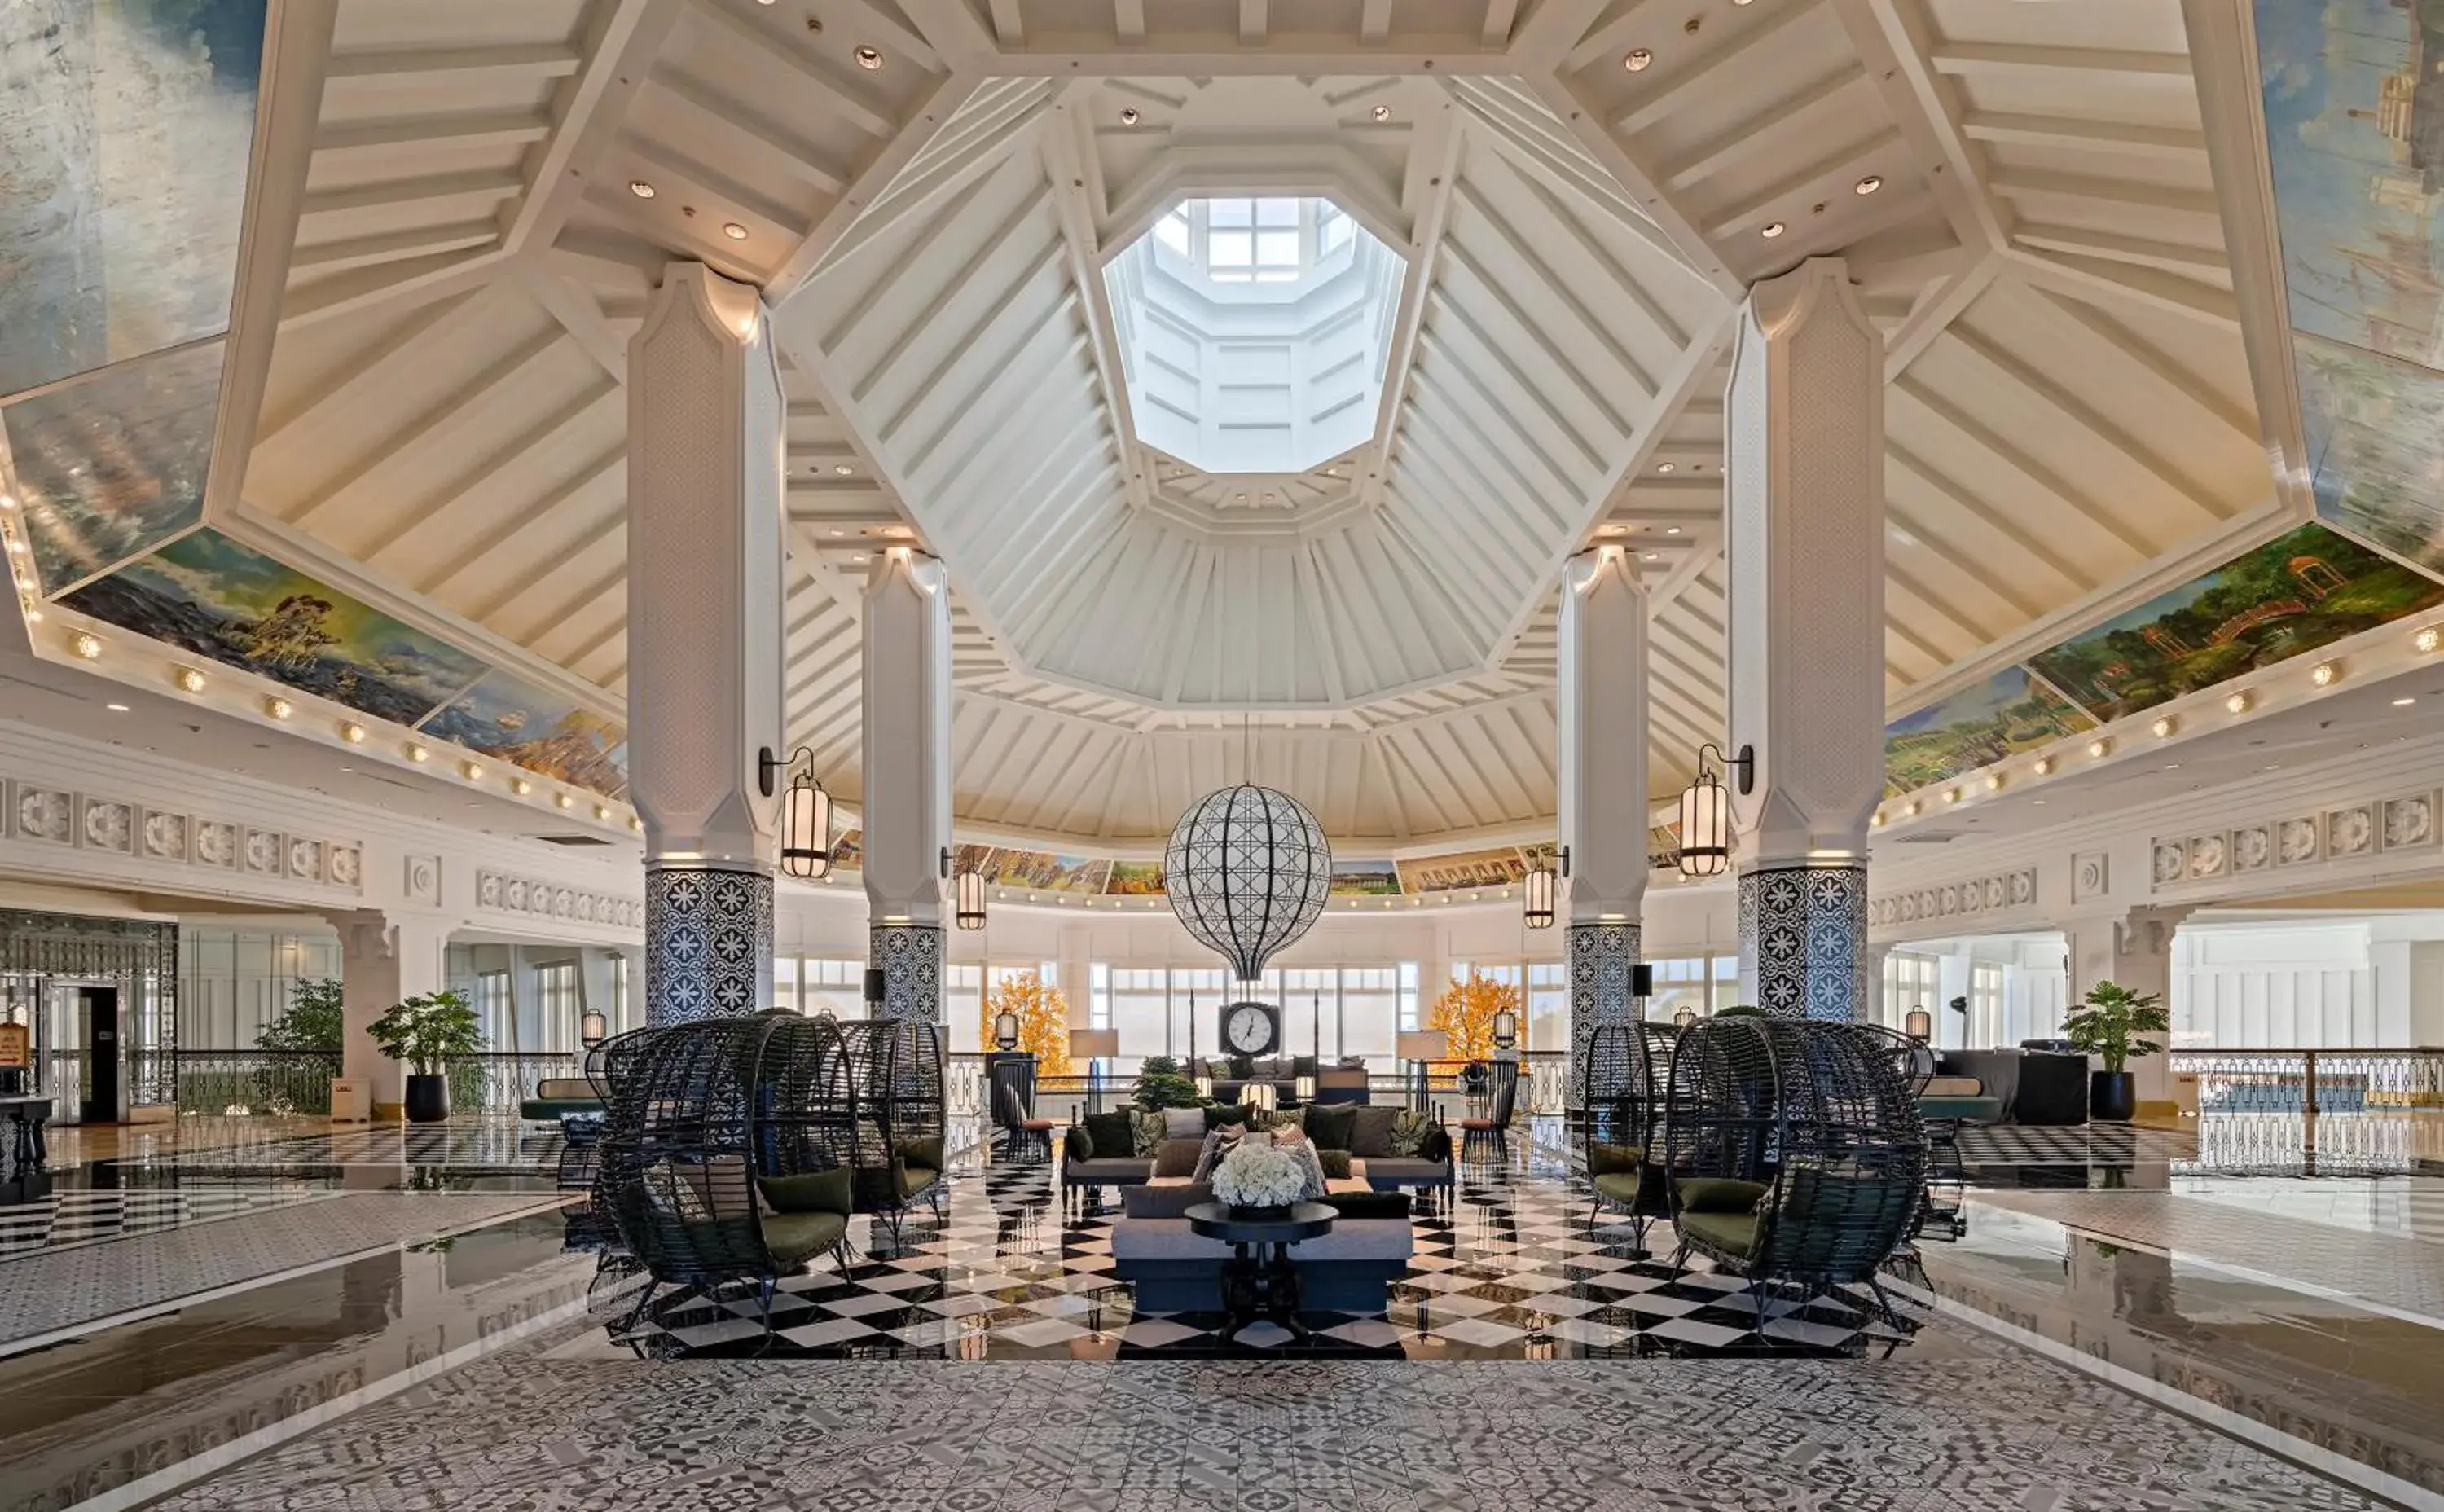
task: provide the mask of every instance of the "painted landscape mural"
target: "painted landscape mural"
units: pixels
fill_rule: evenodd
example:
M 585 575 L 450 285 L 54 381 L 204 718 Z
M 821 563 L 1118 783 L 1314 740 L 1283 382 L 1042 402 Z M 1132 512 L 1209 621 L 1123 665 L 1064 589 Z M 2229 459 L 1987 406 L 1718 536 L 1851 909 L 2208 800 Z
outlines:
M 1947 780 L 2094 726 L 2094 721 L 2021 668 L 2009 666 L 1982 682 L 1888 725 L 1885 731 L 1886 792 L 1903 792 Z
M 499 671 L 492 671 L 427 719 L 424 731 L 547 778 L 614 797 L 623 796 L 627 786 L 624 730 L 617 720 Z
M 473 683 L 488 669 L 472 655 L 212 529 L 202 528 L 63 598 L 62 603 L 103 621 L 400 725 L 415 725 Z
M 13 491 L 19 499 L 42 591 L 55 595 L 200 523 L 222 371 L 223 341 L 214 340 L 128 361 L 16 401 L 0 411 Z
M 267 0 L 15 0 L 0 9 L 0 143 L 7 144 L 0 189 L 0 395 L 11 395 L 111 363 L 220 333 L 227 328 L 263 48 Z
M 2305 525 L 2030 659 L 2029 667 L 2101 720 L 2112 720 L 2283 660 L 2444 601 L 2444 586 L 2317 524 Z
M 2444 568 L 2444 0 L 2254 0 L 2268 153 L 2313 490 L 2321 516 L 2426 566 Z

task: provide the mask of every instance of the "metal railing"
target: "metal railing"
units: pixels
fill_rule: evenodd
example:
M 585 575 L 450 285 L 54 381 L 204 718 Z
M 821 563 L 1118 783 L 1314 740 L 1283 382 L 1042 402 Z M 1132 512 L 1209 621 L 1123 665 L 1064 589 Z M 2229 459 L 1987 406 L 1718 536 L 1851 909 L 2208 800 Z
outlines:
M 2444 1048 L 2176 1049 L 2168 1057 L 2172 1075 L 2196 1077 L 2199 1115 L 2270 1114 L 2313 1116 L 2444 1109 Z
M 1563 1051 L 1528 1051 L 1520 1054 L 1522 1084 L 1514 1104 L 1514 1120 L 1563 1115 L 1567 1111 L 1569 1054 Z M 990 1117 L 984 1077 L 985 1056 L 975 1052 L 953 1052 L 945 1057 L 946 1112 L 951 1118 L 975 1120 L 979 1126 Z M 1091 1087 L 1083 1072 L 1037 1078 L 1034 1110 L 1038 1116 L 1063 1120 L 1083 1108 Z M 1428 1086 L 1430 1100 L 1449 1117 L 1475 1109 L 1462 1076 L 1469 1061 L 1430 1061 Z M 1403 1103 L 1416 1095 L 1415 1074 L 1400 1072 L 1374 1072 L 1368 1078 L 1369 1101 Z M 1127 1103 L 1137 1079 L 1128 1075 L 1106 1075 L 1102 1081 L 1102 1101 L 1109 1108 Z
M 245 1049 L 185 1049 L 134 1052 L 130 1059 L 174 1074 L 180 1116 L 323 1116 L 330 1111 L 330 1081 L 342 1074 L 342 1058 L 338 1052 Z M 486 1052 L 447 1058 L 444 1073 L 449 1080 L 453 1116 L 511 1117 L 541 1079 L 583 1076 L 583 1056 L 577 1052 Z M 72 1064 L 53 1063 L 48 1089 L 73 1105 L 82 1072 L 82 1052 L 64 1053 Z

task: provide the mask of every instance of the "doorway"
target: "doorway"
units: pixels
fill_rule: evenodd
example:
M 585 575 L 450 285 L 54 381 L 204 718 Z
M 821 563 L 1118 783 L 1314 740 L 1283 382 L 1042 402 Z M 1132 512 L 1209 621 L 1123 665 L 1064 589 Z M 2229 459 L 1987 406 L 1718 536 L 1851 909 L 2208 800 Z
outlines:
M 125 1113 L 122 1097 L 122 1050 L 120 1021 L 120 990 L 114 986 L 82 986 L 72 989 L 78 1002 L 77 1020 L 86 1049 L 79 1119 L 85 1124 L 124 1122 Z

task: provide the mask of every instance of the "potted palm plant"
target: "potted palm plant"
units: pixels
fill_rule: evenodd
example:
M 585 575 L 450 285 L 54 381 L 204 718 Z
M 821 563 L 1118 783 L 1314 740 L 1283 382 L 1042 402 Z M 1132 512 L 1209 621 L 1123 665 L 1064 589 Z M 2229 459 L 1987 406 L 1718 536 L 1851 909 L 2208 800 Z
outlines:
M 412 1122 L 439 1122 L 449 1117 L 450 1102 L 445 1065 L 450 1057 L 474 1053 L 484 1046 L 476 1013 L 460 994 L 447 990 L 410 998 L 394 1005 L 370 1025 L 369 1033 L 385 1055 L 409 1066 L 404 1092 L 405 1116 Z
M 2163 1048 L 2161 1042 L 2139 1036 L 2169 1033 L 2171 1017 L 2157 994 L 2138 992 L 2107 980 L 2091 987 L 2082 1005 L 2064 1019 L 2064 1033 L 2077 1050 L 2099 1057 L 2103 1068 L 2090 1073 L 2090 1116 L 2096 1120 L 2127 1122 L 2135 1116 L 2135 1078 L 2126 1068 L 2130 1056 L 2155 1054 Z

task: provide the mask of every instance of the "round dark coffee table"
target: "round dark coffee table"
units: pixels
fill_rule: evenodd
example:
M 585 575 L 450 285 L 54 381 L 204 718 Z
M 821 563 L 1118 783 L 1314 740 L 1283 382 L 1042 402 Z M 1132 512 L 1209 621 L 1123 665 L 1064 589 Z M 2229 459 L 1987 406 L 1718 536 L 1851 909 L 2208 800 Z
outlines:
M 1220 1292 L 1231 1322 L 1222 1335 L 1227 1342 L 1260 1318 L 1277 1322 L 1304 1343 L 1311 1335 L 1299 1319 L 1300 1287 L 1298 1273 L 1287 1253 L 1291 1245 L 1330 1232 L 1337 1215 L 1334 1208 L 1316 1203 L 1293 1204 L 1286 1216 L 1276 1219 L 1241 1221 L 1226 1204 L 1207 1203 L 1189 1207 L 1185 1213 L 1194 1234 L 1230 1244 L 1233 1254 L 1223 1265 Z

